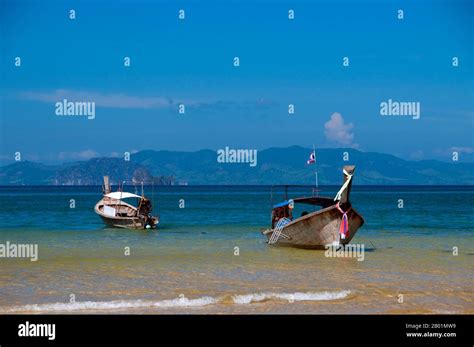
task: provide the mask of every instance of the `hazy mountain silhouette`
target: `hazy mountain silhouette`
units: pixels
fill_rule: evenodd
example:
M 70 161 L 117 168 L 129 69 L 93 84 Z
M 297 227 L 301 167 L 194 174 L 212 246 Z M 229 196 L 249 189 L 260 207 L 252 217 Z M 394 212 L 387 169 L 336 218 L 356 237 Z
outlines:
M 130 161 L 117 158 L 95 158 L 87 161 L 68 163 L 57 165 L 45 165 L 27 161 L 11 164 L 0 168 L 0 185 L 91 185 L 102 184 L 102 175 L 109 175 L 113 182 L 123 181 L 152 182 L 163 185 L 186 183 L 191 185 L 262 184 L 314 184 L 315 178 L 314 172 L 317 168 L 319 185 L 340 184 L 342 180 L 342 167 L 347 164 L 356 165 L 356 174 L 353 184 L 401 185 L 474 184 L 474 162 L 456 162 L 450 163 L 433 160 L 415 161 L 407 161 L 388 154 L 361 151 L 353 149 L 319 149 L 316 153 L 317 165 L 306 165 L 311 149 L 297 146 L 283 148 L 274 148 L 258 151 L 257 165 L 252 167 L 247 163 L 218 163 L 216 151 L 202 150 L 195 152 L 182 152 L 143 150 L 132 155 Z M 348 152 L 349 158 L 348 162 L 343 160 L 344 152 Z

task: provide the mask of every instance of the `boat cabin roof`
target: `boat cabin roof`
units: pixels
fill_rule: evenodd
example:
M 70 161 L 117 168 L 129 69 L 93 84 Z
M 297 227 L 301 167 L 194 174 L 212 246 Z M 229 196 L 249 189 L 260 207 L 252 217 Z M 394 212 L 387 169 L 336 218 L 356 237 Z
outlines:
M 118 200 L 129 198 L 141 198 L 141 196 L 132 193 L 124 192 L 113 192 L 105 195 L 105 197 L 107 197 Z
M 290 202 L 288 201 L 284 201 L 282 202 L 277 204 L 273 206 L 274 210 L 276 208 L 284 207 L 288 205 L 289 205 Z
M 315 205 L 325 207 L 331 206 L 335 204 L 336 203 L 332 198 L 322 197 L 298 197 L 300 198 L 296 198 L 292 199 L 293 202 L 297 204 L 304 204 Z M 287 201 L 282 202 L 273 206 L 274 210 L 276 208 L 286 207 L 285 206 L 289 205 L 291 200 L 287 200 Z

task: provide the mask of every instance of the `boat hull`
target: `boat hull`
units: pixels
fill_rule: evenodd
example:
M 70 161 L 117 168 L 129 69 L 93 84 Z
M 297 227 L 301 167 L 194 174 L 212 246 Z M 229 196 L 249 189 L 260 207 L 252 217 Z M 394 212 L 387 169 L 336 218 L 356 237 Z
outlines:
M 135 216 L 129 216 L 125 217 L 113 216 L 106 215 L 103 211 L 103 205 L 110 205 L 110 200 L 106 203 L 102 200 L 96 204 L 94 209 L 96 213 L 100 216 L 103 221 L 107 226 L 112 227 L 128 229 L 145 229 L 145 222 L 144 218 L 140 218 Z M 151 217 L 152 222 L 150 226 L 154 230 L 157 226 L 159 221 L 157 217 Z M 120 206 L 126 208 L 130 211 L 136 210 L 134 207 L 121 201 Z
M 339 230 L 342 217 L 342 213 L 334 205 L 299 218 L 294 220 L 282 228 L 280 237 L 271 245 L 282 246 L 289 246 L 312 249 L 323 249 L 328 245 L 335 244 L 339 244 L 343 245 L 349 243 L 355 235 L 357 231 L 364 223 L 364 219 L 355 209 L 351 208 L 347 213 L 349 229 L 347 237 L 342 240 Z M 262 232 L 270 240 L 271 236 L 276 230 L 268 229 Z
M 107 217 L 100 215 L 101 218 L 106 225 L 110 227 L 113 227 L 129 229 L 144 229 L 144 227 L 139 218 L 113 218 Z M 155 226 L 152 226 L 152 228 L 156 228 L 156 224 Z

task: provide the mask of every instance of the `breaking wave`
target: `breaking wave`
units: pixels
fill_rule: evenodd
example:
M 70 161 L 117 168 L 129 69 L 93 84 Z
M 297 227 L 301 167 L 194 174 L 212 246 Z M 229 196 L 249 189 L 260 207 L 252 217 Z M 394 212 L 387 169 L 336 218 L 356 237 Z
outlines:
M 213 298 L 215 297 L 204 296 L 196 299 L 191 299 L 183 297 L 167 300 L 152 301 L 138 300 L 97 301 L 91 301 L 68 303 L 35 304 L 0 308 L 0 312 L 10 313 L 33 312 L 67 312 L 90 311 L 96 310 L 100 311 L 147 308 L 173 308 L 202 307 L 210 305 L 214 305 L 227 302 L 226 297 Z M 239 295 L 232 295 L 230 303 L 238 305 L 256 303 L 272 300 L 282 300 L 290 302 L 303 301 L 318 301 L 343 299 L 349 295 L 349 290 L 334 292 L 322 292 L 316 293 L 312 292 L 302 293 L 259 293 Z
M 351 292 L 346 290 L 347 291 L 331 292 L 309 293 L 263 293 L 240 295 L 233 295 L 233 301 L 237 304 L 248 304 L 254 302 L 260 302 L 268 300 L 275 299 L 285 300 L 290 302 L 295 301 L 316 301 L 333 300 L 342 299 L 348 296 Z

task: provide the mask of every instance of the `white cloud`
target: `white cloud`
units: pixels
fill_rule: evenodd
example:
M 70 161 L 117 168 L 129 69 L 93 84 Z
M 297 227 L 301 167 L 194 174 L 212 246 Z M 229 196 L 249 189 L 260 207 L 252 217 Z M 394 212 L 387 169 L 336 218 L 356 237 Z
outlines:
M 413 160 L 423 160 L 425 157 L 424 151 L 420 150 L 415 150 L 409 154 L 409 158 Z
M 62 89 L 58 89 L 51 92 L 23 92 L 19 94 L 20 99 L 27 100 L 54 103 L 67 99 L 70 101 L 80 101 L 95 102 L 96 106 L 102 107 L 119 108 L 139 108 L 143 109 L 158 108 L 165 108 L 174 105 L 173 101 L 171 99 L 163 97 L 140 97 L 127 95 L 123 93 L 109 94 L 86 91 L 78 91 Z
M 352 130 L 354 127 L 353 123 L 346 124 L 341 114 L 336 112 L 331 115 L 330 120 L 325 123 L 325 135 L 328 140 L 336 143 L 340 145 L 348 146 L 353 147 L 358 147 L 358 145 L 353 143 L 354 137 Z
M 27 91 L 17 94 L 16 97 L 22 100 L 35 101 L 54 104 L 63 100 L 73 101 L 95 102 L 96 107 L 128 109 L 162 109 L 177 108 L 179 104 L 184 104 L 187 109 L 198 109 L 206 111 L 214 110 L 221 111 L 228 109 L 236 109 L 245 110 L 257 108 L 266 108 L 274 106 L 275 103 L 271 100 L 261 98 L 257 100 L 237 100 L 201 99 L 176 99 L 160 96 L 139 96 L 129 95 L 125 93 L 103 93 L 91 91 L 86 91 L 62 89 L 58 89 L 50 91 Z
M 58 159 L 61 160 L 88 160 L 92 158 L 95 158 L 100 156 L 100 154 L 94 151 L 89 149 L 90 150 L 86 150 L 78 152 L 60 152 L 58 155 Z
M 452 156 L 455 151 L 459 154 L 473 154 L 474 152 L 474 148 L 469 146 L 451 146 L 453 147 L 445 148 L 439 148 L 432 151 L 435 155 L 435 156 L 443 160 L 449 159 L 447 160 L 451 161 L 452 160 Z
M 474 148 L 470 147 L 458 147 L 454 146 L 456 147 L 452 147 L 448 150 L 451 152 L 455 151 L 459 153 L 465 153 L 469 154 L 474 153 Z

